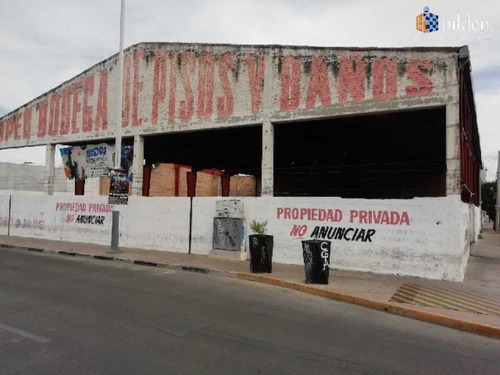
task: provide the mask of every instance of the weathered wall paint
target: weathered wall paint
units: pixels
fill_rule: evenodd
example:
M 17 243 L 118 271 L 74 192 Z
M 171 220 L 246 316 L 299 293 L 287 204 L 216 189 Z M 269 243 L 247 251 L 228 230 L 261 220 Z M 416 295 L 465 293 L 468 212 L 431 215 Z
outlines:
M 126 49 L 124 58 L 123 135 L 148 134 L 222 127 L 276 121 L 329 117 L 360 112 L 383 111 L 433 105 L 445 105 L 457 95 L 452 89 L 457 85 L 456 70 L 458 51 L 450 49 L 433 50 L 403 49 L 361 49 L 351 50 L 334 48 L 147 43 L 142 43 Z M 117 57 L 113 56 L 0 119 L 0 148 L 108 139 L 113 137 L 117 99 Z
M 12 194 L 11 224 L 11 235 L 17 236 L 80 242 L 88 242 L 100 244 L 106 244 L 110 242 L 111 219 L 113 205 L 107 205 L 107 197 L 63 196 L 29 196 L 22 194 Z
M 408 275 L 435 279 L 462 280 L 469 253 L 470 247 L 466 239 L 467 233 L 468 205 L 462 203 L 459 196 L 438 198 L 417 198 L 409 200 L 377 200 L 330 198 L 242 198 L 247 226 L 246 231 L 247 235 L 251 233 L 248 223 L 254 220 L 268 220 L 268 233 L 274 235 L 275 246 L 273 260 L 278 263 L 303 264 L 301 245 L 301 240 L 310 238 L 316 226 L 347 229 L 353 229 L 346 235 L 332 238 L 331 267 L 337 269 Z M 193 209 L 194 226 L 193 231 L 193 253 L 206 254 L 210 249 L 211 228 L 210 220 L 217 198 L 195 198 Z M 377 224 L 373 215 L 372 223 L 360 222 L 359 216 L 351 218 L 351 212 L 388 212 L 388 220 L 382 220 L 380 216 Z M 293 207 L 304 213 L 304 218 L 286 218 L 278 212 L 285 207 Z M 342 217 L 339 221 L 334 215 L 332 221 L 320 220 L 319 212 L 324 209 L 342 212 Z M 391 221 L 391 212 L 406 213 L 410 223 Z M 362 241 L 370 230 L 373 231 L 368 241 Z M 357 228 L 359 239 L 352 240 Z M 365 234 L 361 235 L 361 229 L 365 229 Z M 306 231 L 300 232 L 304 225 Z
M 18 236 L 101 244 L 110 244 L 110 236 L 113 205 L 107 205 L 107 197 L 103 196 L 29 196 L 21 194 L 12 194 L 11 235 Z M 189 198 L 144 198 L 130 197 L 128 205 L 119 207 L 120 215 L 120 246 L 182 252 L 188 251 Z M 0 210 L 4 209 L 0 203 Z
M 43 166 L 9 163 L 0 162 L 0 190 L 34 191 L 44 191 L 45 167 Z M 66 180 L 62 168 L 55 168 L 54 189 L 55 192 L 66 192 Z
M 125 247 L 142 248 L 167 251 L 188 253 L 189 219 L 189 204 L 190 199 L 186 197 L 140 197 L 130 196 L 128 206 L 119 206 L 120 214 L 120 245 Z M 108 243 L 110 239 L 108 235 Z
M 301 240 L 310 238 L 317 226 L 323 236 L 331 236 L 331 267 L 338 269 L 418 276 L 433 279 L 462 280 L 470 249 L 468 228 L 469 206 L 460 201 L 460 195 L 437 198 L 417 198 L 409 200 L 378 200 L 327 198 L 297 198 L 247 197 L 241 198 L 245 220 L 246 247 L 248 246 L 249 224 L 252 220 L 268 220 L 268 233 L 274 236 L 274 263 L 303 264 Z M 106 205 L 106 197 L 56 196 L 51 197 L 16 194 L 12 196 L 11 235 L 102 244 L 110 244 L 111 216 L 112 206 Z M 120 206 L 120 246 L 188 253 L 189 215 L 189 198 L 154 198 L 130 197 L 129 206 Z M 208 254 L 212 247 L 213 219 L 216 215 L 216 203 L 221 197 L 193 198 L 192 252 L 196 254 Z M 283 216 L 286 207 L 298 209 L 299 216 Z M 5 196 L 0 196 L 0 215 L 5 216 Z M 335 214 L 327 215 L 321 210 L 330 210 Z M 365 219 L 359 219 L 362 212 L 367 212 Z M 5 233 L 5 224 L 0 228 Z M 372 212 L 371 221 L 368 212 Z M 397 212 L 400 218 L 396 220 Z
M 479 237 L 479 235 L 482 229 L 482 213 L 480 205 L 479 207 L 474 206 L 473 208 L 475 212 L 475 224 L 474 222 L 475 228 L 475 232 L 476 236 L 475 237 L 475 241 L 477 241 Z
M 6 235 L 8 234 L 9 212 L 9 199 L 10 195 L 6 194 L 0 194 L 0 234 L 2 235 Z

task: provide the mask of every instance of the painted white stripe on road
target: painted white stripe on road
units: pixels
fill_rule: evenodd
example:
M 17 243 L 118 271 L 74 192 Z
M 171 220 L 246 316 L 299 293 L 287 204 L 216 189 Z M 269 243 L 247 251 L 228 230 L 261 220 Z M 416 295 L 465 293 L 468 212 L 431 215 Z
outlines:
M 46 343 L 50 342 L 50 340 L 46 338 L 21 330 L 20 329 L 0 324 L 0 329 L 6 331 L 19 335 L 23 337 L 28 338 L 41 343 Z

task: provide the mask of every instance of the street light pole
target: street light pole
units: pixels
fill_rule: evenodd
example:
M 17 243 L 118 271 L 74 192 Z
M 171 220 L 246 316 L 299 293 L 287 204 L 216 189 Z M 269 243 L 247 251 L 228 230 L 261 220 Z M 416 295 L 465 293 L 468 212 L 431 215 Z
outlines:
M 121 0 L 120 27 L 120 41 L 118 59 L 118 91 L 116 109 L 115 134 L 115 158 L 114 162 L 115 170 L 121 170 L 122 131 L 122 114 L 123 92 L 123 64 L 124 58 L 123 54 L 124 32 L 125 0 Z M 114 204 L 114 209 L 112 213 L 112 222 L 111 245 L 110 249 L 106 252 L 111 253 L 120 253 L 119 244 L 119 211 L 117 208 L 117 204 Z
M 122 134 L 122 113 L 123 91 L 123 77 L 124 55 L 123 51 L 124 39 L 124 22 L 125 4 L 125 0 L 121 0 L 120 32 L 120 39 L 118 61 L 118 93 L 116 111 L 115 143 L 115 169 L 121 169 L 121 156 Z

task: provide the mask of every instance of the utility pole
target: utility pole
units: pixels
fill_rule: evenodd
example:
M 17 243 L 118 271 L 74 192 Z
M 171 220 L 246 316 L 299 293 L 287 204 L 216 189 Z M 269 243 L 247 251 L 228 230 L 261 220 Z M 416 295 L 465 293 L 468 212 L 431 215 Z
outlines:
M 121 0 L 120 34 L 119 54 L 118 59 L 118 92 L 116 114 L 115 141 L 115 169 L 121 169 L 121 156 L 122 134 L 122 113 L 123 91 L 123 78 L 124 54 L 123 50 L 124 40 L 124 20 L 125 4 L 125 0 Z
M 124 26 L 125 0 L 121 0 L 120 29 L 120 39 L 118 61 L 118 92 L 116 113 L 115 136 L 115 162 L 114 160 L 115 171 L 121 171 L 122 128 L 122 113 L 123 91 L 123 64 L 124 56 L 123 52 L 124 36 Z M 112 214 L 112 222 L 111 245 L 110 249 L 106 252 L 111 253 L 120 253 L 119 244 L 119 211 L 116 204 L 114 204 L 114 208 Z

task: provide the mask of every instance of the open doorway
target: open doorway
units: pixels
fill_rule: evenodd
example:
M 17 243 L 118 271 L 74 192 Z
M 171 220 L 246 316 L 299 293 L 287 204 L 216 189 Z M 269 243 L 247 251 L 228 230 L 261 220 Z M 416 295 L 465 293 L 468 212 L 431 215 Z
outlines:
M 279 124 L 275 125 L 275 163 L 274 188 L 275 196 L 335 196 L 347 198 L 405 198 L 446 196 L 446 142 L 445 111 L 444 107 L 426 110 L 410 111 L 337 118 L 328 120 Z

